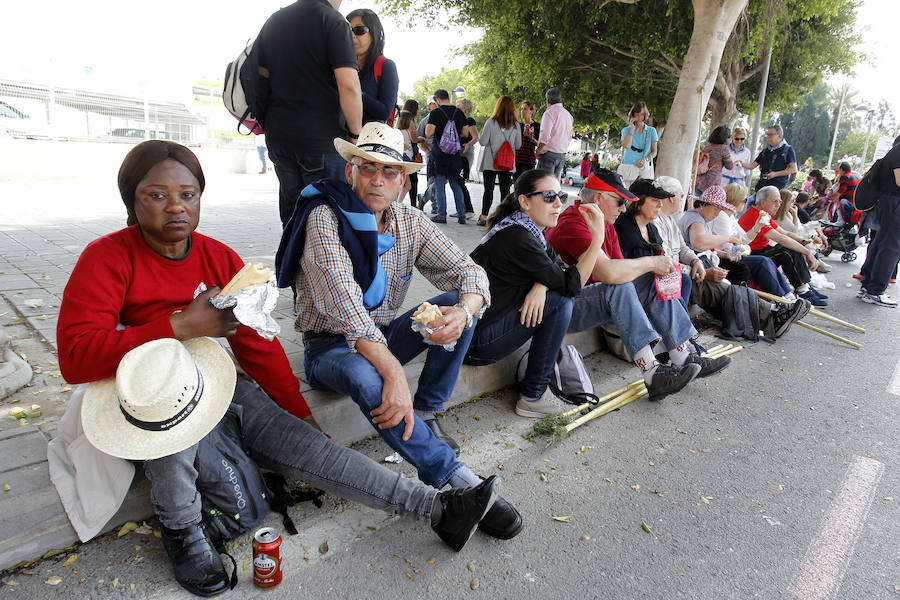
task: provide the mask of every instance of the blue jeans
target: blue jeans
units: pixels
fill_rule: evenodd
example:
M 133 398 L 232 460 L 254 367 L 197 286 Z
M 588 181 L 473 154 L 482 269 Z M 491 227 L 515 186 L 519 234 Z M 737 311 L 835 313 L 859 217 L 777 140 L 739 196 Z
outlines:
M 633 356 L 642 348 L 661 338 L 668 349 L 673 349 L 686 341 L 697 333 L 680 301 L 676 300 L 660 301 L 657 297 L 652 275 L 645 274 L 629 283 L 614 285 L 599 283 L 586 286 L 574 301 L 573 312 L 568 331 L 575 332 L 587 330 L 610 322 L 614 323 L 628 352 Z
M 530 398 L 538 398 L 543 394 L 547 387 L 572 314 L 573 299 L 548 290 L 546 297 L 542 321 L 537 327 L 526 327 L 520 323 L 520 313 L 512 309 L 506 315 L 486 325 L 479 324 L 476 328 L 464 363 L 475 366 L 482 366 L 492 364 L 507 356 L 531 339 L 526 371 L 523 380 L 519 382 L 519 393 Z
M 454 176 L 448 176 L 438 173 L 435 175 L 434 188 L 434 196 L 437 206 L 438 216 L 446 218 L 447 214 L 445 185 L 449 182 L 454 198 L 457 214 L 464 218 L 466 212 L 465 207 L 465 198 L 461 187 L 459 178 Z
M 689 307 L 689 302 L 693 284 L 692 280 L 689 274 L 682 273 L 681 281 L 682 281 L 680 301 L 686 312 Z
M 565 153 L 546 152 L 538 157 L 537 168 L 547 170 L 555 174 L 557 178 L 561 178 L 563 172 L 565 160 Z
M 395 513 L 413 514 L 428 522 L 438 490 L 387 469 L 360 453 L 330 441 L 326 436 L 303 421 L 283 410 L 256 385 L 239 376 L 230 410 L 241 415 L 242 446 L 258 466 L 278 472 L 290 479 L 302 480 L 312 486 L 373 508 Z M 145 471 L 152 483 L 151 498 L 163 526 L 180 530 L 201 520 L 201 499 L 196 487 L 197 473 L 194 463 L 198 446 L 194 445 L 178 453 L 144 463 Z
M 266 150 L 267 150 L 265 146 L 257 146 L 257 150 L 259 158 L 261 162 L 261 172 L 264 173 L 267 171 L 266 154 Z
M 293 214 L 297 206 L 301 191 L 308 185 L 320 179 L 331 179 L 339 181 L 346 181 L 345 167 L 347 163 L 337 152 L 321 153 L 299 153 L 290 148 L 276 144 L 268 143 L 269 155 L 273 162 L 280 186 L 279 193 L 279 212 L 283 228 Z
M 766 256 L 758 255 L 749 255 L 747 256 L 742 256 L 740 262 L 745 264 L 749 268 L 752 281 L 763 291 L 780 296 L 784 296 L 792 291 L 792 289 L 778 269 L 772 259 Z
M 382 328 L 388 343 L 388 348 L 401 364 L 405 364 L 426 349 L 427 354 L 413 401 L 414 409 L 441 412 L 446 401 L 450 398 L 475 327 L 463 331 L 451 353 L 438 346 L 426 344 L 421 335 L 410 328 L 411 316 L 415 309 L 411 309 Z M 373 365 L 362 355 L 350 350 L 344 337 L 340 335 L 326 335 L 305 341 L 305 371 L 312 387 L 332 390 L 350 396 L 359 406 L 364 415 L 372 422 L 371 411 L 381 405 L 383 380 Z M 438 439 L 417 415 L 410 440 L 402 441 L 405 421 L 389 429 L 378 429 L 379 433 L 389 446 L 418 469 L 419 479 L 440 489 L 463 464 L 457 461 L 454 451 L 445 443 Z M 440 306 L 452 306 L 458 302 L 458 292 L 448 292 L 428 301 Z

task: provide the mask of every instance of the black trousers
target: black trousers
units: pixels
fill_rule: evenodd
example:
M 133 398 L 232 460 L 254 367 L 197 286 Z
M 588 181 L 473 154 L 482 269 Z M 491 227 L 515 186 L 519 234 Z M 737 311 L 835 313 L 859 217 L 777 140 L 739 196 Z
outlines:
M 726 279 L 733 284 L 746 284 L 750 281 L 751 275 L 749 267 L 740 261 L 734 261 L 724 258 L 720 258 L 720 267 L 727 270 L 728 272 Z
M 810 282 L 811 277 L 808 265 L 804 256 L 798 252 L 785 247 L 779 244 L 772 246 L 768 246 L 761 250 L 755 250 L 750 253 L 754 255 L 762 255 L 771 258 L 776 265 L 780 267 L 793 287 L 797 288 Z
M 513 181 L 513 172 L 509 171 L 499 171 L 485 170 L 483 173 L 483 183 L 484 189 L 481 215 L 490 216 L 490 210 L 493 200 L 493 195 L 495 182 L 495 178 L 499 180 L 499 184 L 501 196 L 501 201 L 510 193 Z

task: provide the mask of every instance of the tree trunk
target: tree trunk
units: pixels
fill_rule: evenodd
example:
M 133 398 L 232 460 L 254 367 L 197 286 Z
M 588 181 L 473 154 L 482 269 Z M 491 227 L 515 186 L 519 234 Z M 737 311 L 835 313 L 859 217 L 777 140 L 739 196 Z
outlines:
M 716 80 L 725 45 L 738 18 L 749 0 L 693 0 L 694 22 L 691 40 L 683 65 L 667 123 L 665 139 L 661 139 L 657 175 L 670 175 L 681 181 L 686 192 L 692 191 L 691 172 L 692 157 L 696 151 L 702 111 L 706 108 Z

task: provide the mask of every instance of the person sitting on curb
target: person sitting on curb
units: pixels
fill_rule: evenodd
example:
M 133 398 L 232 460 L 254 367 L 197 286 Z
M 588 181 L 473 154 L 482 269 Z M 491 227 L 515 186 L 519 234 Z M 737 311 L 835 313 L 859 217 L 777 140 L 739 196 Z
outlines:
M 728 211 L 734 209 L 726 200 L 725 191 L 719 186 L 712 186 L 705 191 L 699 200 L 696 200 L 693 209 L 684 213 L 678 224 L 679 229 L 674 231 L 666 229 L 665 237 L 673 236 L 681 242 L 687 242 L 692 250 L 703 251 L 722 241 L 722 236 L 711 234 L 711 223 L 721 211 Z M 808 301 L 798 297 L 792 305 L 778 304 L 774 306 L 768 301 L 760 299 L 758 303 L 758 321 L 765 336 L 777 338 L 782 336 L 788 329 L 792 323 L 803 318 L 811 307 Z M 723 315 L 723 304 L 730 282 L 721 276 L 724 269 L 720 266 L 708 269 L 705 277 L 695 283 L 692 302 L 717 319 L 721 320 Z M 681 204 L 681 189 L 679 184 L 671 199 L 663 200 L 662 212 L 673 215 Z M 729 242 L 734 243 L 733 237 Z
M 88 243 L 72 272 L 62 297 L 57 332 L 60 371 L 68 383 L 91 383 L 77 387 L 47 453 L 51 478 L 80 540 L 86 541 L 98 534 L 118 510 L 133 480 L 134 467 L 122 458 L 142 461 L 152 483 L 151 499 L 162 524 L 162 539 L 180 585 L 194 594 L 211 596 L 228 589 L 228 577 L 201 521 L 201 504 L 194 461 L 198 443 L 222 418 L 232 401 L 238 414 L 243 413 L 242 442 L 259 464 L 376 508 L 430 518 L 440 536 L 452 546 L 461 548 L 496 494 L 496 483 L 468 492 L 449 491 L 446 495 L 385 469 L 364 456 L 330 441 L 312 417 L 279 341 L 267 341 L 236 320 L 231 310 L 216 309 L 208 300 L 243 267 L 243 262 L 231 248 L 196 232 L 205 180 L 198 160 L 190 150 L 172 141 L 150 140 L 137 145 L 126 155 L 119 172 L 119 189 L 128 213 L 128 227 Z M 227 353 L 208 337 L 226 337 L 238 363 L 249 378 L 236 379 L 235 367 Z M 211 288 L 193 298 L 200 282 Z
M 677 263 L 668 256 L 649 256 L 636 259 L 624 259 L 614 224 L 623 211 L 626 201 L 638 199 L 624 187 L 621 177 L 617 173 L 601 168 L 597 174 L 591 174 L 579 194 L 579 201 L 561 214 L 557 225 L 546 232 L 547 241 L 565 262 L 571 264 L 579 260 L 594 239 L 578 209 L 586 205 L 596 205 L 604 215 L 605 223 L 602 251 L 593 266 L 590 283 L 576 299 L 569 331 L 580 331 L 608 323 L 614 323 L 628 352 L 643 373 L 652 400 L 678 391 L 699 375 L 705 377 L 726 367 L 731 360 L 705 358 L 691 351 L 690 339 L 697 333 L 679 300 L 660 300 L 654 285 L 654 277 L 667 275 L 676 271 Z M 672 365 L 660 364 L 651 346 L 662 338 L 671 358 Z
M 764 186 L 757 191 L 754 202 L 740 218 L 739 223 L 746 232 L 754 231 L 761 215 L 765 210 L 763 227 L 758 229 L 759 233 L 750 241 L 751 255 L 767 256 L 782 269 L 798 296 L 808 300 L 813 306 L 824 307 L 828 306 L 827 297 L 810 286 L 810 269 L 816 269 L 818 265 L 813 248 L 805 246 L 779 230 L 777 223 L 771 220 L 782 201 L 779 189 L 774 186 Z
M 485 273 L 423 214 L 400 201 L 407 173 L 421 168 L 422 164 L 402 161 L 403 138 L 400 131 L 374 121 L 363 126 L 358 146 L 337 138 L 334 147 L 347 162 L 345 181 L 321 180 L 304 189 L 306 210 L 296 212 L 286 228 L 275 260 L 279 286 L 296 285 L 297 298 L 296 330 L 304 333 L 305 372 L 312 388 L 333 390 L 351 397 L 389 446 L 417 468 L 421 480 L 436 487 L 477 485 L 482 479 L 457 459 L 458 444 L 442 430 L 434 413 L 442 412 L 452 393 L 478 317 L 491 301 Z M 411 328 L 413 309 L 397 316 L 410 285 L 414 266 L 443 294 L 428 300 L 439 307 L 442 315 L 428 324 L 427 339 Z M 499 498 L 480 526 L 492 536 L 507 540 L 521 532 L 522 518 L 510 504 Z M 425 350 L 427 354 L 413 399 L 403 366 Z

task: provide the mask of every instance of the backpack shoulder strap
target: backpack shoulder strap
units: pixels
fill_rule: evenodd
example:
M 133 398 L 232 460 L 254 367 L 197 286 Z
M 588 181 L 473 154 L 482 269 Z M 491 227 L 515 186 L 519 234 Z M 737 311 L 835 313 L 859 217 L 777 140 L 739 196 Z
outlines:
M 378 83 L 380 78 L 382 74 L 383 65 L 386 59 L 384 55 L 381 55 L 376 58 L 374 65 L 374 75 L 376 83 Z

